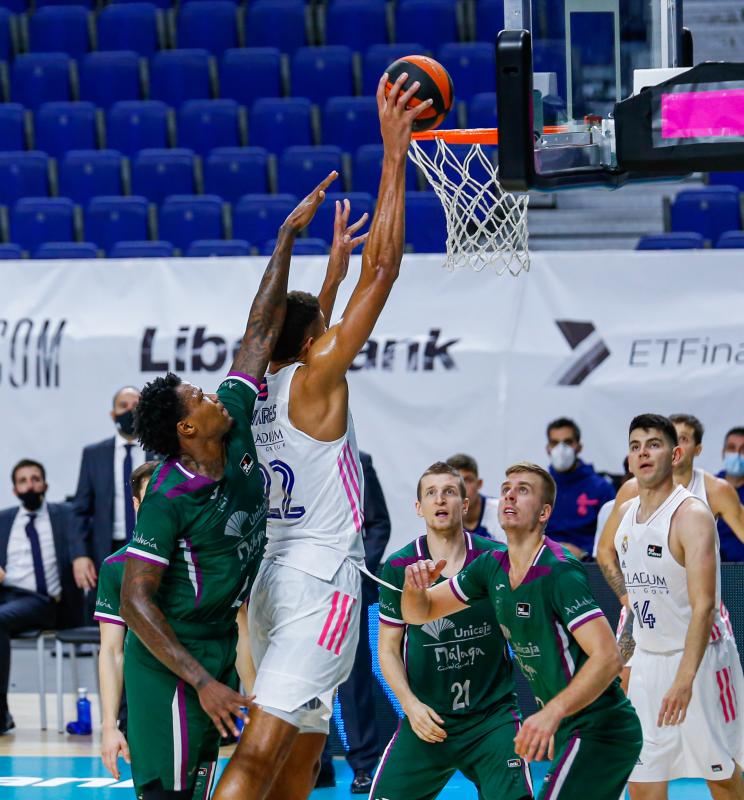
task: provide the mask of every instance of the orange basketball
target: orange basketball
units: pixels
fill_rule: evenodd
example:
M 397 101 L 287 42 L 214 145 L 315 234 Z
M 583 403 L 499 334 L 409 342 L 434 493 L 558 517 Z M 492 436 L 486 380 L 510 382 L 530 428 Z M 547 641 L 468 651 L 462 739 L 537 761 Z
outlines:
M 412 55 L 400 59 L 391 64 L 386 71 L 389 77 L 385 92 L 386 97 L 400 74 L 406 72 L 408 77 L 403 87 L 404 92 L 416 81 L 420 82 L 420 88 L 409 103 L 409 108 L 414 107 L 428 99 L 432 99 L 432 106 L 415 119 L 413 126 L 413 131 L 425 131 L 438 127 L 452 108 L 454 100 L 453 84 L 450 75 L 442 65 L 433 59 L 422 55 Z

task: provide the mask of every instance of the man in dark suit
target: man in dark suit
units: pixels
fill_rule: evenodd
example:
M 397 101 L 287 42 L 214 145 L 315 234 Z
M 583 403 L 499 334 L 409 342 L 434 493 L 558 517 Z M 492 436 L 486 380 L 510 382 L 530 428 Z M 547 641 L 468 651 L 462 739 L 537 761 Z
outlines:
M 74 584 L 69 551 L 69 535 L 75 522 L 69 505 L 44 502 L 47 488 L 44 466 L 36 461 L 25 459 L 16 464 L 12 472 L 13 490 L 21 505 L 0 511 L 0 734 L 9 732 L 15 726 L 7 704 L 10 663 L 10 638 L 25 631 L 69 626 L 79 623 L 80 595 Z
M 369 644 L 368 610 L 378 599 L 377 583 L 363 575 L 362 588 L 362 601 L 359 642 L 352 671 L 347 681 L 339 687 L 339 697 L 349 749 L 346 754 L 347 761 L 354 772 L 354 778 L 351 785 L 351 792 L 357 794 L 367 794 L 371 787 L 371 776 L 380 757 L 379 736 L 376 722 L 373 688 L 375 680 L 372 670 L 372 656 Z M 391 523 L 383 492 L 370 455 L 360 451 L 364 480 L 364 517 L 363 534 L 366 564 L 369 571 L 375 575 L 390 537 Z M 321 768 L 316 787 L 335 786 L 335 775 L 329 748 L 327 743 L 321 759 Z
M 75 582 L 82 590 L 95 589 L 98 569 L 105 558 L 129 540 L 134 527 L 134 518 L 130 482 L 131 473 L 147 460 L 145 452 L 137 442 L 134 432 L 133 411 L 139 400 L 140 392 L 134 387 L 128 386 L 121 389 L 115 394 L 110 415 L 117 429 L 115 435 L 100 442 L 86 446 L 83 451 L 78 484 L 73 504 L 76 520 L 75 533 L 71 546 L 74 563 Z

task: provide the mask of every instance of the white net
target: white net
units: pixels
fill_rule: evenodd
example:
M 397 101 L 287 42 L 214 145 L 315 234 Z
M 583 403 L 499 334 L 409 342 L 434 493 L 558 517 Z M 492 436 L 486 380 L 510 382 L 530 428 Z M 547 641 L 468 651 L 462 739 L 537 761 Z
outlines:
M 432 142 L 411 141 L 409 157 L 423 172 L 442 203 L 446 217 L 447 234 L 445 267 L 451 270 L 467 267 L 479 272 L 487 267 L 493 268 L 500 274 L 508 272 L 515 276 L 529 269 L 527 214 L 528 196 L 516 196 L 504 190 L 498 180 L 498 170 L 481 144 L 451 145 L 439 137 Z

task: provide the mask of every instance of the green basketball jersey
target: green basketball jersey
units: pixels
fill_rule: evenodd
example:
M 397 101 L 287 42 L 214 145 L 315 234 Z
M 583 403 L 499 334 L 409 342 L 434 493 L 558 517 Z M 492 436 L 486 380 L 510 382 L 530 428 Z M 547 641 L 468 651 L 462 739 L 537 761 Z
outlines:
M 486 599 L 451 617 L 444 617 L 421 626 L 407 625 L 401 616 L 401 593 L 380 586 L 380 622 L 385 625 L 405 628 L 403 656 L 410 687 L 418 699 L 435 710 L 443 717 L 463 720 L 465 716 L 482 712 L 492 714 L 499 705 L 508 719 L 513 719 L 517 706 L 510 656 L 490 602 Z M 404 587 L 406 565 L 431 557 L 427 543 L 428 538 L 424 535 L 390 556 L 383 569 L 382 578 L 393 586 Z M 494 550 L 498 545 L 493 541 L 465 532 L 466 550 L 465 565 L 482 560 L 477 556 Z
M 120 615 L 120 596 L 127 548 L 127 544 L 106 558 L 101 565 L 98 575 L 97 591 L 94 617 L 97 621 L 121 625 L 126 624 Z
M 588 658 L 573 635 L 582 625 L 604 615 L 592 594 L 584 567 L 560 545 L 545 536 L 544 542 L 520 585 L 512 590 L 509 579 L 510 562 L 507 549 L 503 545 L 478 558 L 449 582 L 456 597 L 470 604 L 488 597 L 495 608 L 497 619 L 528 682 L 539 706 L 543 706 L 564 689 Z M 564 720 L 559 731 L 580 726 L 582 731 L 606 728 L 608 721 L 605 712 L 632 708 L 620 688 L 619 678 L 615 680 L 597 699 L 576 714 Z
M 214 623 L 234 621 L 237 609 L 246 598 L 258 568 L 265 544 L 266 510 L 264 488 L 251 430 L 251 420 L 259 386 L 251 377 L 231 372 L 216 393 L 233 420 L 233 426 L 226 435 L 226 463 L 223 477 L 218 481 L 190 473 L 175 457 L 164 461 L 154 472 L 139 512 L 135 529 L 126 556 L 162 566 L 165 570 L 157 597 L 158 605 L 169 620 L 181 620 L 187 623 Z

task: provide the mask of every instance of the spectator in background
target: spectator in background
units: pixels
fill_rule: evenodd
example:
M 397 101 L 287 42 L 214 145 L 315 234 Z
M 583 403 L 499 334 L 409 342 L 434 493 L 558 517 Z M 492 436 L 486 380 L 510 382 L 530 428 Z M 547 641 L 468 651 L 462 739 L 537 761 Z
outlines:
M 132 386 L 125 386 L 115 393 L 110 416 L 116 427 L 115 436 L 85 447 L 83 451 L 78 483 L 73 505 L 76 518 L 75 536 L 71 548 L 75 561 L 75 580 L 80 589 L 95 589 L 98 569 L 106 557 L 130 540 L 135 521 L 130 482 L 132 472 L 147 460 L 145 452 L 135 439 L 133 411 L 139 400 L 140 391 Z
M 551 422 L 547 428 L 547 452 L 550 457 L 550 473 L 557 485 L 556 502 L 546 529 L 546 535 L 564 545 L 578 558 L 585 559 L 592 553 L 599 511 L 604 504 L 615 497 L 616 492 L 611 483 L 597 473 L 591 465 L 578 458 L 582 448 L 580 428 L 572 419 L 561 417 Z
M 723 470 L 717 473 L 717 477 L 725 479 L 737 492 L 740 504 L 744 504 L 744 427 L 734 427 L 726 433 L 723 449 Z M 744 545 L 723 518 L 719 518 L 717 524 L 719 533 L 721 561 L 744 561 Z
M 477 462 L 473 457 L 463 453 L 459 453 L 450 457 L 446 463 L 459 471 L 465 485 L 467 498 L 469 502 L 467 511 L 463 520 L 465 531 L 506 543 L 506 536 L 499 522 L 498 515 L 499 499 L 481 493 L 483 482 L 479 475 Z
M 48 489 L 44 466 L 36 461 L 25 459 L 18 462 L 12 470 L 13 491 L 20 505 L 0 511 L 0 735 L 16 727 L 9 711 L 7 697 L 10 668 L 10 638 L 24 632 L 37 629 L 48 629 L 78 623 L 81 606 L 80 594 L 75 587 L 69 553 L 69 537 L 74 525 L 72 511 L 67 504 L 46 503 L 45 497 Z
M 362 602 L 359 641 L 351 674 L 346 682 L 339 687 L 339 699 L 349 748 L 346 754 L 347 761 L 354 773 L 350 791 L 355 794 L 369 794 L 372 782 L 371 776 L 380 757 L 379 736 L 376 720 L 373 689 L 375 680 L 372 670 L 372 656 L 369 643 L 368 610 L 378 599 L 377 583 L 363 575 L 362 586 Z M 363 535 L 366 566 L 375 575 L 390 537 L 391 523 L 383 492 L 369 454 L 360 452 L 364 483 L 364 512 Z M 335 786 L 335 774 L 328 739 L 321 758 L 321 767 L 316 784 L 318 788 Z

